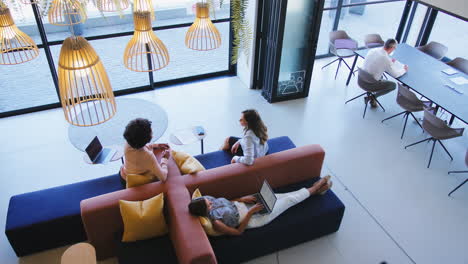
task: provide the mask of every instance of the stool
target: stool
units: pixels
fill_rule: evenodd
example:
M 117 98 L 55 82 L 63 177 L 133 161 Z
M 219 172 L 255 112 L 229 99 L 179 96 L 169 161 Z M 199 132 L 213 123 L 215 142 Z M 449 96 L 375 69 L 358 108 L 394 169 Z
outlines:
M 78 243 L 68 248 L 63 254 L 61 258 L 61 264 L 96 264 L 96 253 L 94 248 L 91 244 L 87 243 Z

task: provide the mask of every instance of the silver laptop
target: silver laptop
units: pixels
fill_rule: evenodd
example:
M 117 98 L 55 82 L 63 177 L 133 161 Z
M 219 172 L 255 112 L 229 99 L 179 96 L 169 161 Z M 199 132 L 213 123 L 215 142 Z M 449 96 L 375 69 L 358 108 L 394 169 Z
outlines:
M 97 136 L 90 142 L 90 143 L 86 148 L 85 150 L 91 161 L 95 164 L 105 164 L 109 162 L 115 154 L 116 150 L 108 148 L 103 148 L 103 147 L 99 140 Z
M 257 200 L 257 202 L 262 204 L 264 208 L 256 214 L 260 214 L 262 215 L 271 213 L 277 200 L 277 198 L 271 187 L 266 180 L 264 180 L 260 192 L 253 195 Z

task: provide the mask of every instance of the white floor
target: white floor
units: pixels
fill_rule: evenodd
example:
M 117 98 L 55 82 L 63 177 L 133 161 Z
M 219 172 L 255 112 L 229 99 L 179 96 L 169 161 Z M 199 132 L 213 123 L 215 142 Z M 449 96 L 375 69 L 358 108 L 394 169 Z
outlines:
M 259 91 L 249 90 L 235 77 L 198 82 L 127 96 L 145 99 L 161 105 L 167 111 L 169 118 L 169 127 L 160 142 L 167 141 L 170 132 L 189 125 L 200 124 L 206 128 L 205 151 L 216 150 L 225 136 L 240 134 L 241 130 L 238 124 L 240 112 L 247 108 L 255 108 L 259 110 L 269 129 L 270 137 L 287 135 L 299 146 L 309 144 L 321 144 L 327 152 L 323 174 L 332 174 L 334 182 L 334 190 L 346 206 L 345 215 L 340 229 L 337 233 L 248 262 L 250 263 L 381 263 L 468 263 L 468 229 L 465 222 L 468 217 L 468 184 L 449 197 L 448 192 L 466 178 L 466 174 L 447 175 L 447 170 L 466 170 L 463 160 L 468 143 L 468 136 L 445 142 L 455 159 L 452 163 L 440 147 L 436 148 L 431 168 L 426 170 L 430 147 L 427 143 L 405 150 L 403 146 L 426 137 L 414 122 L 408 122 L 406 136 L 400 141 L 402 118 L 396 118 L 382 125 L 380 120 L 401 110 L 395 103 L 395 92 L 382 98 L 386 113 L 378 109 L 369 109 L 366 118 L 362 120 L 363 100 L 359 99 L 345 105 L 344 100 L 360 93 L 354 79 L 348 88 L 344 84 L 346 75 L 344 68 L 336 81 L 332 79 L 336 65 L 321 71 L 320 67 L 330 60 L 317 60 L 309 98 L 273 104 L 267 103 L 261 96 Z M 13 195 L 108 175 L 116 172 L 119 166 L 118 161 L 104 166 L 85 164 L 82 159 L 83 154 L 74 148 L 68 140 L 68 125 L 65 121 L 61 108 L 37 113 L 1 119 L 0 156 L 0 171 L 2 178 L 0 189 L 0 226 L 4 226 L 9 198 Z M 17 259 L 3 232 L 0 236 L 0 263 L 59 263 L 61 254 L 66 247 L 40 253 Z M 194 154 L 199 154 L 199 144 L 175 148 Z M 117 263 L 114 258 L 101 263 Z

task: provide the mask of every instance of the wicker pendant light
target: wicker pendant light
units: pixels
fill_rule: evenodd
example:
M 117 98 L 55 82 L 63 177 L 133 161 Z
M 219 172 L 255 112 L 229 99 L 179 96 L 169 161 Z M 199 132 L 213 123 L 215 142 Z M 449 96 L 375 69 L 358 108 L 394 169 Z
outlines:
M 95 4 L 96 4 L 97 9 L 102 12 L 115 12 L 124 10 L 128 8 L 129 6 L 129 0 L 96 0 Z
M 78 0 L 53 0 L 51 7 L 48 13 L 48 19 L 50 24 L 61 26 L 69 26 L 79 24 L 85 22 L 87 18 L 86 13 L 83 6 L 83 3 Z
M 116 112 L 116 106 L 114 96 L 110 82 L 103 65 L 95 51 L 87 41 L 83 37 L 77 36 L 73 36 L 65 39 L 61 48 L 58 65 L 59 88 L 62 107 L 67 121 L 72 124 L 78 126 L 90 126 L 99 124 L 104 122 L 111 118 Z
M 189 48 L 195 50 L 203 51 L 212 50 L 220 47 L 221 43 L 221 37 L 218 29 L 214 26 L 209 17 L 209 6 L 207 3 L 197 2 L 196 5 L 196 18 L 194 22 L 188 30 L 186 34 L 185 41 L 185 45 Z
M 9 8 L 4 7 L 0 7 L 0 65 L 13 65 L 23 63 L 31 60 L 37 57 L 39 53 L 39 51 L 34 41 L 27 35 L 23 32 L 18 29 L 13 20 L 10 12 Z
M 135 11 L 133 15 L 134 17 L 134 24 L 135 30 L 134 35 L 127 45 L 124 54 L 124 63 L 125 67 L 131 70 L 139 72 L 150 72 L 158 70 L 167 66 L 170 60 L 168 50 L 162 41 L 156 36 L 152 30 L 151 19 L 151 13 L 147 11 Z

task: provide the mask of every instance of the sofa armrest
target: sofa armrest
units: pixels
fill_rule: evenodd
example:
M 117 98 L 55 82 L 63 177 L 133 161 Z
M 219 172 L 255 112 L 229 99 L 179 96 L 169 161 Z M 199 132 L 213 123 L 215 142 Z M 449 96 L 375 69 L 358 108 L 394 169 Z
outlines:
M 81 201 L 81 217 L 87 237 L 90 243 L 95 247 L 98 261 L 106 258 L 115 256 L 119 244 L 123 233 L 123 224 L 120 212 L 119 204 L 119 200 L 139 201 L 148 199 L 165 191 L 165 185 L 160 182 L 155 182 L 150 184 L 122 190 L 98 196 Z
M 178 260 L 180 264 L 213 264 L 217 263 L 214 253 L 207 236 L 202 227 L 197 217 L 191 215 L 188 210 L 188 205 L 191 200 L 189 193 L 185 186 L 182 184 L 169 184 L 167 193 L 168 193 L 166 201 L 169 223 L 169 233 L 177 255 Z

